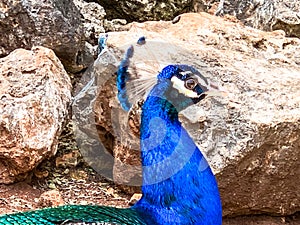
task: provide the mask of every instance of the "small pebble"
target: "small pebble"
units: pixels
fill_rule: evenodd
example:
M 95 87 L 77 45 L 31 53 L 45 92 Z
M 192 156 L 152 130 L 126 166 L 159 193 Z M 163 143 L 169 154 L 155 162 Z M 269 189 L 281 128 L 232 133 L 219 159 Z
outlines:
M 136 193 L 134 194 L 133 195 L 129 201 L 129 205 L 133 205 L 138 201 L 141 199 L 142 195 L 143 194 Z
M 180 15 L 179 15 L 175 17 L 172 21 L 173 24 L 175 24 L 179 22 L 181 17 Z

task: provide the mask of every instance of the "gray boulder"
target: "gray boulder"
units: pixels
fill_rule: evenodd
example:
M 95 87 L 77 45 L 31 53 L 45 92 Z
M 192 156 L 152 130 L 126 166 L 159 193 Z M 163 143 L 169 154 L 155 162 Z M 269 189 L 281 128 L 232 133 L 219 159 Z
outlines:
M 104 24 L 104 19 L 106 15 L 104 8 L 98 4 L 94 2 L 89 3 L 82 0 L 73 0 L 74 3 L 77 7 L 82 17 L 82 22 L 85 36 L 87 41 L 93 45 L 97 45 L 97 40 L 99 36 L 100 33 L 104 33 L 105 31 L 103 22 Z
M 82 69 L 82 65 L 77 65 L 77 58 L 80 54 L 84 46 L 84 37 L 79 13 L 72 0 L 56 0 L 34 1 L 17 0 L 12 2 L 8 0 L 2 0 L 0 11 L 0 28 L 1 32 L 0 41 L 0 56 L 5 56 L 17 48 L 31 49 L 32 46 L 44 46 L 54 50 L 55 54 L 59 57 L 67 70 L 75 72 Z
M 125 19 L 130 22 L 135 21 L 160 20 L 171 20 L 180 13 L 187 12 L 191 9 L 192 4 L 192 0 L 188 0 L 180 1 L 176 0 L 160 1 L 151 1 L 129 0 L 97 0 L 98 3 L 105 8 L 107 15 L 107 19 Z
M 247 0 L 243 1 L 229 0 L 225 0 L 223 6 L 221 13 L 223 14 L 229 14 L 235 16 L 242 21 L 247 25 L 260 29 L 268 31 L 277 30 L 284 30 L 288 36 L 300 37 L 300 1 L 290 0 L 283 1 L 281 0 Z M 198 0 L 193 1 L 194 9 L 197 12 L 203 11 L 208 12 L 215 13 L 221 1 L 217 0 L 212 1 Z

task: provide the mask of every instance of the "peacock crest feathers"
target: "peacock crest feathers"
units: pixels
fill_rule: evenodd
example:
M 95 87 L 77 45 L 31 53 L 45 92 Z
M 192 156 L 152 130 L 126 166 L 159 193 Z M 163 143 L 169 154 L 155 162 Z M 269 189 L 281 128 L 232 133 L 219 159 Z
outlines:
M 157 75 L 168 65 L 182 63 L 182 56 L 184 55 L 189 56 L 191 53 L 181 47 L 172 44 L 162 39 L 154 39 L 148 40 L 143 34 L 139 28 L 135 28 L 135 33 L 141 36 L 136 36 L 137 41 L 125 44 L 121 49 L 125 52 L 123 59 L 120 64 L 118 69 L 119 75 L 117 79 L 117 85 L 119 93 L 118 95 L 121 105 L 125 111 L 129 111 L 132 106 L 141 99 L 145 99 L 148 93 L 157 82 Z

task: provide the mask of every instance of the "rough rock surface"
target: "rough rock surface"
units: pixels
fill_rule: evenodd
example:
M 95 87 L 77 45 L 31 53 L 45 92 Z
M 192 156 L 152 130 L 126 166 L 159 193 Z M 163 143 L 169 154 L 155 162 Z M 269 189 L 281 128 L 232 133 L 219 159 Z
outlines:
M 285 1 L 279 0 L 265 1 L 258 6 L 253 16 L 246 19 L 246 24 L 249 24 L 257 28 L 267 30 L 284 30 L 288 36 L 300 38 L 300 2 L 296 0 L 291 0 Z
M 98 4 L 94 2 L 92 2 L 88 3 L 82 0 L 73 0 L 74 3 L 78 8 L 83 18 L 82 17 L 83 26 L 85 33 L 86 40 L 87 40 L 94 45 L 97 45 L 97 42 L 98 36 L 96 38 L 95 35 L 106 32 L 103 26 L 104 19 L 106 15 L 104 8 Z
M 93 65 L 85 73 L 77 84 L 74 93 L 75 97 L 72 107 L 72 116 L 76 139 L 78 145 L 82 154 L 87 162 L 99 173 L 112 180 L 113 160 L 112 154 L 113 144 L 113 139 L 111 133 L 112 129 L 111 114 L 111 110 L 109 106 L 109 99 L 113 99 L 115 91 L 114 88 L 113 75 L 116 70 L 115 59 L 108 57 L 110 56 L 106 54 L 97 59 Z M 98 83 L 103 84 L 98 87 Z M 97 123 L 100 119 L 101 123 Z
M 40 45 L 52 49 L 61 60 L 66 68 L 71 71 L 77 71 L 82 69 L 82 66 L 77 65 L 77 59 L 84 46 L 83 40 L 84 36 L 81 24 L 80 15 L 72 0 L 58 0 L 32 1 L 18 0 L 14 1 L 6 0 L 2 0 L 0 6 L 0 28 L 1 32 L 0 41 L 0 57 L 6 56 L 12 51 L 18 48 L 22 48 L 29 49 L 33 46 Z
M 260 29 L 269 31 L 276 30 L 284 30 L 288 36 L 300 37 L 300 2 L 296 0 L 288 0 L 284 1 L 280 0 L 247 0 L 243 1 L 229 0 L 224 1 L 223 9 L 221 13 L 233 15 L 242 21 L 247 25 Z M 207 0 L 195 0 L 193 3 L 194 10 L 198 12 L 203 11 L 215 13 L 220 1 L 218 0 L 209 1 Z
M 280 215 L 291 214 L 300 210 L 300 180 L 295 178 L 300 176 L 299 160 L 300 156 L 300 98 L 300 68 L 300 41 L 296 38 L 286 38 L 283 31 L 264 32 L 243 25 L 230 17 L 221 18 L 204 13 L 198 14 L 184 14 L 178 23 L 174 24 L 170 22 L 147 22 L 143 24 L 132 24 L 129 32 L 109 33 L 108 45 L 116 49 L 123 46 L 132 37 L 133 41 L 137 39 L 137 30 L 142 33 L 149 39 L 163 40 L 189 50 L 175 55 L 174 61 L 194 65 L 206 76 L 217 82 L 230 93 L 228 97 L 208 99 L 182 113 L 182 119 L 187 129 L 205 154 L 217 176 L 221 193 L 224 210 L 224 215 L 236 215 L 256 213 L 268 213 Z M 111 97 L 111 93 L 104 92 L 103 102 L 97 106 L 96 112 L 100 126 L 105 127 L 106 122 L 116 119 L 123 123 L 127 120 L 112 111 L 117 110 L 116 99 Z M 115 155 L 123 155 L 118 160 L 128 164 L 135 164 L 138 153 L 133 156 L 121 142 L 121 147 L 114 141 L 112 149 Z M 119 138 L 113 136 L 122 133 L 129 133 L 122 125 L 113 130 L 108 130 L 115 140 Z M 118 176 L 125 180 L 141 173 L 129 174 L 131 167 Z M 151 53 L 143 59 L 151 57 Z M 177 32 L 181 30 L 186 32 Z
M 126 20 L 122 19 L 117 19 L 109 20 L 105 19 L 106 15 L 104 8 L 97 3 L 93 2 L 86 2 L 82 0 L 72 0 L 80 12 L 83 29 L 85 40 L 84 47 L 80 53 L 77 58 L 77 65 L 80 65 L 79 70 L 84 69 L 91 65 L 97 57 L 98 52 L 97 48 L 99 36 L 106 32 L 111 31 L 115 31 L 122 30 L 123 25 L 127 24 Z
M 0 130 L 1 134 L 0 141 L 0 183 L 11 183 L 20 180 L 27 176 L 27 172 L 33 169 L 44 159 L 55 154 L 57 147 L 57 138 L 61 131 L 64 120 L 68 112 L 68 108 L 71 98 L 71 87 L 70 80 L 61 63 L 52 50 L 42 47 L 34 47 L 31 51 L 22 49 L 15 50 L 6 57 L 0 59 Z
M 64 202 L 62 197 L 59 191 L 57 190 L 49 190 L 51 191 L 47 191 L 41 194 L 38 200 L 38 202 L 39 206 L 44 207 L 55 207 L 59 206 L 64 205 Z
M 112 19 L 119 18 L 125 19 L 129 22 L 135 21 L 158 20 L 171 20 L 180 13 L 187 12 L 191 9 L 192 4 L 192 0 L 186 0 L 182 1 L 174 0 L 155 1 L 151 0 L 150 1 L 132 0 L 97 0 L 98 3 L 105 8 L 107 15 L 108 19 Z
M 93 2 L 86 2 L 82 0 L 73 0 L 74 3 L 77 7 L 82 17 L 83 26 L 85 33 L 86 40 L 90 43 L 94 45 L 97 45 L 98 38 L 101 33 L 104 33 L 110 31 L 117 31 L 122 29 L 122 25 L 123 26 L 128 22 L 124 19 L 117 19 L 115 18 L 111 20 L 107 20 L 106 17 L 106 13 L 103 7 L 97 3 Z

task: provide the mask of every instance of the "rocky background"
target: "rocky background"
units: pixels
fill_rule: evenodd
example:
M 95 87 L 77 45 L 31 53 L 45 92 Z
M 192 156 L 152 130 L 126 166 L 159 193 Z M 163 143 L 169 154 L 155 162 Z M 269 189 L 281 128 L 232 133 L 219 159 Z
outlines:
M 279 0 L 215 1 L 194 0 L 180 1 L 118 1 L 48 0 L 42 1 L 2 0 L 0 4 L 0 133 L 0 214 L 63 204 L 84 204 L 93 203 L 127 207 L 130 203 L 131 194 L 139 192 L 139 188 L 120 185 L 140 178 L 138 153 L 133 149 L 138 143 L 125 143 L 126 135 L 120 141 L 115 127 L 114 114 L 121 122 L 120 132 L 126 133 L 127 115 L 120 109 L 115 98 L 116 93 L 113 72 L 123 53 L 120 48 L 143 33 L 149 40 L 158 39 L 174 46 L 180 46 L 176 60 L 195 65 L 205 75 L 219 84 L 231 93 L 227 98 L 208 100 L 183 112 L 182 121 L 205 154 L 217 177 L 221 193 L 225 220 L 224 224 L 300 224 L 300 70 L 300 2 L 295 0 L 283 1 Z M 83 144 L 78 142 L 78 134 L 83 139 L 87 133 L 105 145 L 107 157 L 115 155 L 115 162 L 94 166 L 97 146 L 93 141 Z M 96 60 L 98 36 L 109 31 L 108 46 L 112 54 Z M 87 82 L 91 82 L 85 96 L 97 96 L 80 108 L 73 98 Z M 117 185 L 96 173 L 97 169 L 114 171 L 110 175 L 117 181 Z M 83 129 L 74 124 L 74 116 L 85 124 Z M 124 163 L 132 166 L 123 168 Z M 92 131 L 91 123 L 96 129 Z

